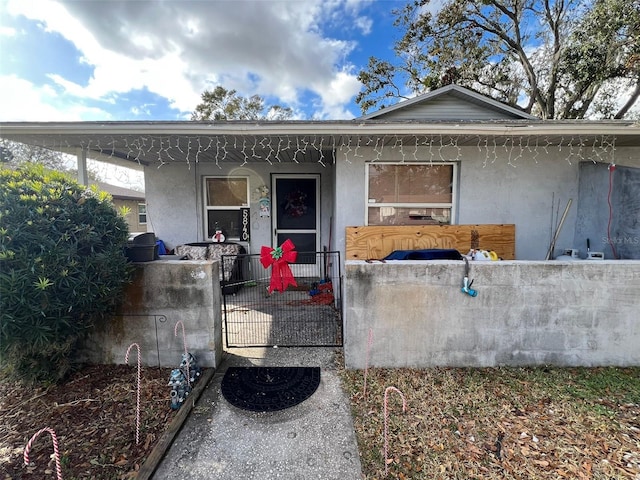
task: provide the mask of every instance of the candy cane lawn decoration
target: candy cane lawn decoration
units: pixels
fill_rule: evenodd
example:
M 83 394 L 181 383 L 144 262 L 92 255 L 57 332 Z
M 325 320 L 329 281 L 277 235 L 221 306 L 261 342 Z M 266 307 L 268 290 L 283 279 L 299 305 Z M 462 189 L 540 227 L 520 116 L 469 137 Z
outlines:
M 28 442 L 25 448 L 24 453 L 24 462 L 26 466 L 30 466 L 29 456 L 29 452 L 35 439 L 43 432 L 47 432 L 51 434 L 54 450 L 54 457 L 56 466 L 56 470 L 57 480 L 63 480 L 62 476 L 58 444 L 57 437 L 54 430 L 48 427 L 45 427 L 34 434 Z
M 179 320 L 176 323 L 174 330 L 174 336 L 178 337 L 178 325 L 182 326 L 182 333 L 184 350 L 186 366 L 186 374 L 187 384 L 190 386 L 189 360 L 186 342 L 185 328 L 183 322 Z
M 384 396 L 384 446 L 385 468 L 385 477 L 388 473 L 388 403 L 387 399 L 389 391 L 394 391 L 401 395 L 403 405 L 402 410 L 404 414 L 406 411 L 406 401 L 404 396 L 401 391 L 394 387 L 391 386 L 386 388 Z
M 141 354 L 139 345 L 136 343 L 132 343 L 127 350 L 125 358 L 125 363 L 128 364 L 130 351 L 132 347 L 136 347 L 138 352 L 137 371 L 137 390 L 136 413 L 136 444 L 140 443 L 139 442 L 140 414 L 140 395 L 141 373 Z

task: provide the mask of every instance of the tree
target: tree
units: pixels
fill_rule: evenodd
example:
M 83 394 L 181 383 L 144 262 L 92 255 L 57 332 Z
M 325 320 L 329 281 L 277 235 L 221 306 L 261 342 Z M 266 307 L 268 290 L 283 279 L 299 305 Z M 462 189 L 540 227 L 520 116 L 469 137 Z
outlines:
M 24 380 L 32 382 L 53 382 L 63 379 L 72 367 L 79 342 L 95 322 L 106 319 L 116 306 L 131 272 L 124 251 L 128 237 L 128 225 L 115 209 L 108 194 L 82 186 L 65 174 L 44 169 L 41 165 L 27 163 L 15 169 L 0 168 L 0 354 L 2 361 Z
M 4 166 L 8 168 L 15 169 L 25 164 L 37 164 L 49 169 L 67 173 L 77 177 L 77 168 L 70 167 L 72 160 L 66 159 L 63 153 L 32 145 L 1 139 L 0 142 L 0 167 Z M 88 165 L 87 172 L 89 180 L 96 182 L 102 181 L 101 177 L 96 169 Z
M 221 86 L 216 86 L 213 91 L 207 90 L 201 94 L 201 98 L 202 102 L 198 105 L 192 115 L 191 120 L 213 120 L 217 121 L 232 120 L 287 120 L 293 115 L 292 108 L 276 105 L 265 107 L 264 99 L 258 95 L 254 95 L 248 98 L 237 95 L 236 90 L 228 90 Z
M 0 165 L 14 168 L 24 163 L 30 163 L 41 164 L 47 168 L 62 171 L 68 171 L 64 156 L 62 153 L 40 147 L 2 139 L 0 142 Z
M 583 118 L 590 115 L 611 118 L 622 118 L 640 97 L 640 0 L 448 0 L 436 15 L 428 10 L 430 0 L 414 0 L 403 8 L 394 10 L 394 25 L 402 29 L 403 35 L 394 45 L 396 62 L 371 57 L 366 70 L 362 70 L 358 77 L 364 87 L 355 100 L 364 112 L 452 83 L 467 87 L 546 119 L 557 118 Z

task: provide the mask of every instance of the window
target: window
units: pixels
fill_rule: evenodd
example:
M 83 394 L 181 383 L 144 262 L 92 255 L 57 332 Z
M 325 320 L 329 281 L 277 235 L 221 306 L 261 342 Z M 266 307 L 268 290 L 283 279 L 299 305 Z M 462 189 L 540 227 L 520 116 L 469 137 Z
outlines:
M 216 228 L 220 228 L 226 239 L 239 240 L 241 236 L 242 220 L 242 209 L 249 207 L 249 180 L 245 177 L 205 177 L 205 226 L 206 238 L 209 239 L 215 234 Z
M 430 163 L 426 164 L 416 163 L 406 164 L 376 163 L 367 163 L 367 225 L 410 225 L 451 224 L 454 207 L 456 169 L 456 163 Z
M 138 224 L 142 225 L 147 223 L 147 217 L 146 204 L 144 203 L 139 203 L 138 206 Z

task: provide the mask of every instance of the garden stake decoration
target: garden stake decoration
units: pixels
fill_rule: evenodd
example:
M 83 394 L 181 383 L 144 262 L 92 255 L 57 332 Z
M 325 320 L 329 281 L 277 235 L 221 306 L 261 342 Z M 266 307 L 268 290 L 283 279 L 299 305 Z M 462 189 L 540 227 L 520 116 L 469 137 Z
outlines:
M 190 353 L 182 354 L 182 360 L 179 368 L 172 370 L 169 381 L 167 385 L 171 387 L 171 391 L 170 395 L 171 399 L 171 410 L 178 410 L 191 392 L 192 386 L 199 378 L 201 374 L 201 369 L 197 364 L 196 358 Z M 189 376 L 187 380 L 187 371 Z
M 136 446 L 139 442 L 140 415 L 140 395 L 141 373 L 141 354 L 139 345 L 136 343 L 132 343 L 127 350 L 125 357 L 125 364 L 128 364 L 130 351 L 132 347 L 136 347 L 138 352 L 137 367 L 137 391 L 136 414 Z
M 181 406 L 190 392 L 190 388 L 188 384 L 183 370 L 179 368 L 177 369 L 172 369 L 169 381 L 167 385 L 171 387 L 170 398 L 170 405 L 172 410 L 178 410 Z
M 191 384 L 190 379 L 189 368 L 190 366 L 188 360 L 188 353 L 187 349 L 186 340 L 185 330 L 183 322 L 179 320 L 176 323 L 174 330 L 174 336 L 178 336 L 178 325 L 182 326 L 182 334 L 184 350 L 184 357 L 186 360 L 186 374 L 185 374 L 189 387 Z
M 38 436 L 44 432 L 47 432 L 51 434 L 54 450 L 54 457 L 55 461 L 56 469 L 57 480 L 63 480 L 62 476 L 58 444 L 57 437 L 54 430 L 48 427 L 45 427 L 34 434 L 28 442 L 25 448 L 24 453 L 24 460 L 25 466 L 30 466 L 29 456 L 29 452 L 31 448 L 33 443 Z
M 184 351 L 179 368 L 172 370 L 169 381 L 167 385 L 171 387 L 171 391 L 170 395 L 171 399 L 170 404 L 172 410 L 176 410 L 180 408 L 190 393 L 193 385 L 201 374 L 201 369 L 197 364 L 195 356 L 188 352 L 186 341 L 185 327 L 183 321 L 177 321 L 174 330 L 174 335 L 178 337 L 178 326 L 182 327 L 182 334 Z
M 394 387 L 390 386 L 385 389 L 384 398 L 384 449 L 385 471 L 385 476 L 389 475 L 388 474 L 388 410 L 388 402 L 387 398 L 390 391 L 395 391 L 401 396 L 403 405 L 402 412 L 405 413 L 406 411 L 406 401 L 404 396 L 401 391 Z
M 295 246 L 291 240 L 287 239 L 281 246 L 274 249 L 266 246 L 261 246 L 260 261 L 265 269 L 271 266 L 272 270 L 269 288 L 269 294 L 276 290 L 284 292 L 289 285 L 296 287 L 297 284 L 288 263 L 294 263 L 297 258 L 297 253 L 295 250 Z
M 373 331 L 370 327 L 369 331 L 367 344 L 366 357 L 364 375 L 363 399 L 366 401 L 367 396 L 367 381 L 368 369 L 369 363 L 370 351 L 373 341 Z

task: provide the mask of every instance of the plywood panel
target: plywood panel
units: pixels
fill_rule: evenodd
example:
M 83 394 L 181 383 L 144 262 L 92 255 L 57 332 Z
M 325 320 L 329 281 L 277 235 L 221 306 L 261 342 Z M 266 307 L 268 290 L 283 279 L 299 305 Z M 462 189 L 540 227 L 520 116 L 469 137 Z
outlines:
M 477 248 L 494 251 L 502 258 L 506 260 L 515 259 L 515 224 L 485 224 L 481 225 L 435 225 L 413 226 L 370 226 L 346 227 L 346 260 L 382 259 L 394 250 L 441 249 L 455 249 L 464 254 L 468 253 L 471 248 Z

